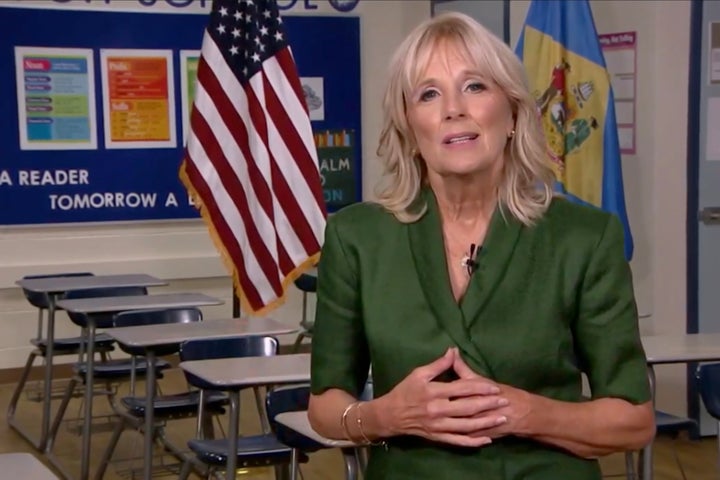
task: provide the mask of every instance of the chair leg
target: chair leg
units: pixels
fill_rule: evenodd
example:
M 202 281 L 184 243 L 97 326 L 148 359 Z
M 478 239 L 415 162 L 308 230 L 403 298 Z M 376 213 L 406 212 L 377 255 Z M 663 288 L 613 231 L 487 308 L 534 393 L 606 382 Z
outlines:
M 368 459 L 369 455 L 369 447 L 359 447 L 355 449 L 355 453 L 359 470 L 363 476 L 367 468 Z
M 49 432 L 46 447 L 46 452 L 52 451 L 53 444 L 63 418 L 66 411 L 74 390 L 78 382 L 77 377 L 72 377 L 67 387 L 60 405 L 56 414 Z
M 267 434 L 271 433 L 271 429 L 264 406 L 263 398 L 260 391 L 258 387 L 253 387 L 254 396 L 262 427 L 263 433 Z
M 304 332 L 300 332 L 297 336 L 295 341 L 292 347 L 291 351 L 293 354 L 298 353 L 303 340 L 305 337 Z
M 186 459 L 183 463 L 182 467 L 179 473 L 178 480 L 187 480 L 191 471 L 192 463 L 190 459 Z
M 292 474 L 291 471 L 291 464 L 287 464 L 283 465 L 274 465 L 275 477 L 276 480 L 289 480 Z
M 121 435 L 125 428 L 125 421 L 121 416 L 117 422 L 117 423 L 107 447 L 103 454 L 95 476 L 95 480 L 102 480 L 105 474 L 108 465 L 112 457 Z
M 343 448 L 342 450 L 343 458 L 345 463 L 346 477 L 347 480 L 358 480 L 358 466 L 354 449 L 352 448 Z
M 634 457 L 633 452 L 625 452 L 625 460 L 626 476 L 627 480 L 636 480 L 635 470 L 634 465 Z
M 19 381 L 16 386 L 15 390 L 9 404 L 7 411 L 7 416 L 8 420 L 12 419 L 15 413 L 18 401 L 26 383 L 33 366 L 35 358 L 39 355 L 38 349 L 34 349 L 29 355 L 26 364 Z
M 298 480 L 299 461 L 298 460 L 298 451 L 295 447 L 291 451 L 290 475 L 290 480 Z

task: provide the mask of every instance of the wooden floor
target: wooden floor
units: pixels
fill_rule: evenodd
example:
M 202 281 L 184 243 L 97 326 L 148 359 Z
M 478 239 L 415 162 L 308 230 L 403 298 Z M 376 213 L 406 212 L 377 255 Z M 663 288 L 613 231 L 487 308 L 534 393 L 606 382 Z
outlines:
M 701 480 L 720 479 L 720 471 L 717 466 L 717 448 L 715 440 L 710 438 L 699 441 L 692 441 L 684 438 L 672 439 L 660 438 L 656 441 L 655 456 L 655 480 Z M 142 438 L 138 432 L 126 431 L 121 440 L 113 462 L 105 476 L 108 480 L 130 479 L 133 468 L 138 470 L 133 478 L 141 478 L 142 463 L 139 457 L 142 453 Z M 56 451 L 70 472 L 79 472 L 80 438 L 73 430 L 82 404 L 79 399 L 72 401 L 67 416 L 68 420 L 63 426 L 56 442 Z M 304 480 L 332 480 L 344 478 L 343 464 L 340 454 L 332 449 L 311 454 L 309 463 L 302 467 Z M 0 453 L 13 452 L 30 452 L 44 460 L 25 440 L 3 422 L 3 426 L 0 430 Z M 101 456 L 109 437 L 108 427 L 112 425 L 109 419 L 100 418 L 95 423 L 97 432 L 93 435 L 91 472 L 94 473 L 97 459 Z M 251 395 L 243 395 L 241 416 L 242 428 L 245 433 L 259 433 L 259 422 Z M 176 444 L 183 445 L 195 430 L 192 420 L 178 420 L 170 424 L 167 430 Z M 39 423 L 40 404 L 24 397 L 18 407 L 17 417 L 30 426 Z M 158 465 L 157 478 L 177 478 L 177 460 L 167 455 L 163 456 L 158 452 L 154 463 Z M 624 460 L 622 455 L 613 455 L 602 460 L 603 472 L 608 478 L 624 478 Z M 164 394 L 182 391 L 185 385 L 181 372 L 172 369 L 161 382 Z M 270 480 L 274 478 L 271 469 L 258 469 L 244 473 L 238 478 L 246 480 Z M 15 385 L 0 385 L 0 412 L 4 413 Z M 106 400 L 100 396 L 94 403 L 94 415 L 101 415 L 109 412 Z M 223 418 L 219 421 L 224 428 L 227 420 Z M 678 461 L 684 471 L 684 478 L 679 466 Z M 53 404 L 53 413 L 58 402 Z

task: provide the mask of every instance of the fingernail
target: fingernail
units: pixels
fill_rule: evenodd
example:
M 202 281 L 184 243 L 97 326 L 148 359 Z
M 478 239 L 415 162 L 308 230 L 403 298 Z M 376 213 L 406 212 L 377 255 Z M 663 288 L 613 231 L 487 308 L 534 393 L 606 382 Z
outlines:
M 505 406 L 509 404 L 509 400 L 508 400 L 505 398 L 499 398 L 497 404 L 500 406 Z
M 493 385 L 490 389 L 490 393 L 492 394 L 496 394 L 500 392 L 500 389 L 498 387 L 494 386 Z
M 506 422 L 507 420 L 508 419 L 504 416 L 500 416 L 496 421 L 496 424 L 502 424 Z

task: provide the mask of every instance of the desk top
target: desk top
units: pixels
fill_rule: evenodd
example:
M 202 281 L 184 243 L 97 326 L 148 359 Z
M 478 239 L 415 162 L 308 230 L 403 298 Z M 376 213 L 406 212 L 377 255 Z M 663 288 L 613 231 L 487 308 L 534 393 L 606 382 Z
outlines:
M 143 274 L 123 274 L 119 275 L 102 275 L 71 277 L 53 277 L 30 279 L 21 279 L 15 282 L 20 287 L 33 292 L 40 293 L 62 293 L 70 291 L 92 288 L 117 287 L 130 287 L 134 286 L 139 287 L 162 286 L 167 285 L 167 282 L 149 275 Z
M 161 308 L 174 308 L 208 306 L 223 304 L 222 300 L 202 294 L 192 293 L 171 293 L 169 294 L 123 296 L 86 298 L 58 300 L 57 307 L 73 313 L 92 313 L 115 312 L 130 310 Z
M 647 336 L 642 336 L 642 342 L 646 355 L 648 364 L 679 363 L 702 361 L 715 361 L 720 360 L 720 333 L 701 333 L 699 334 L 686 334 Z
M 2 478 L 15 479 L 50 480 L 58 480 L 57 476 L 33 455 L 28 453 L 6 453 L 0 455 L 0 471 L 2 471 Z
M 179 343 L 191 339 L 199 338 L 208 339 L 230 337 L 261 335 L 279 335 L 297 332 L 297 327 L 289 327 L 277 321 L 267 318 L 230 318 L 178 324 L 161 324 L 114 328 L 103 330 L 121 344 L 132 347 L 145 347 Z
M 275 421 L 305 436 L 310 438 L 323 446 L 341 448 L 358 446 L 354 443 L 346 440 L 334 440 L 322 436 L 313 430 L 309 422 L 307 411 L 297 411 L 295 412 L 287 412 L 279 414 L 274 418 Z
M 293 354 L 289 355 L 278 355 L 267 357 L 252 357 L 202 360 L 181 362 L 179 367 L 190 373 L 221 389 L 229 389 L 260 385 L 308 382 L 310 378 L 310 354 Z

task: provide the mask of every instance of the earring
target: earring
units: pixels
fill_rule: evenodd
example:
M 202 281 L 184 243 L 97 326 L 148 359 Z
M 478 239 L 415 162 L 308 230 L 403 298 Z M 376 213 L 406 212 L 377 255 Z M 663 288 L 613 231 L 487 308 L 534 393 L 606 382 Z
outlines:
M 416 148 L 412 148 L 410 152 L 411 159 L 412 158 L 416 158 L 418 152 Z
M 509 134 L 508 133 L 508 138 L 512 138 L 514 137 L 516 132 L 514 128 L 513 128 Z

